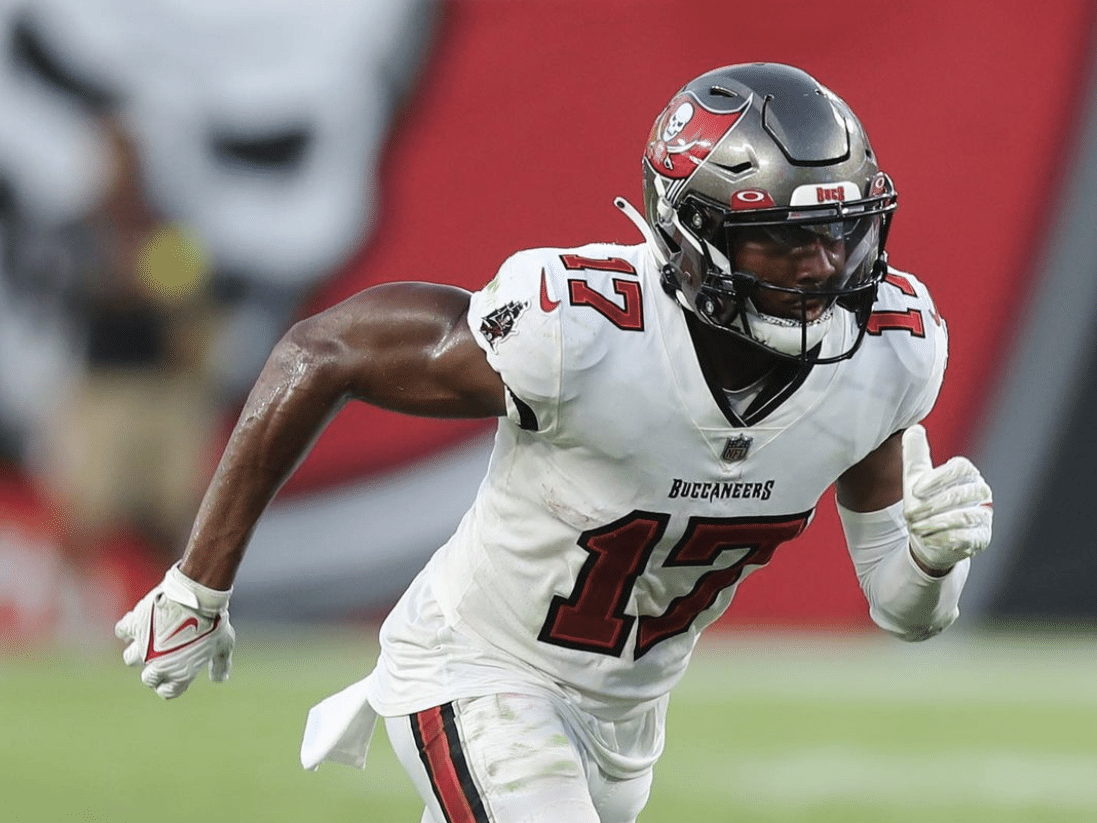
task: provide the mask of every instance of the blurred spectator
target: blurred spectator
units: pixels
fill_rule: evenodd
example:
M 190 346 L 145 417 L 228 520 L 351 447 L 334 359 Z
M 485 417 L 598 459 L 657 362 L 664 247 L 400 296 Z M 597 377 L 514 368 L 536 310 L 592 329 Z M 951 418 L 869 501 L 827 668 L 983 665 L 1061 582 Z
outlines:
M 342 268 L 369 235 L 376 213 L 377 177 L 393 115 L 407 94 L 431 42 L 435 13 L 434 0 L 386 0 L 325 4 L 302 0 L 0 0 L 20 5 L 11 22 L 13 57 L 35 84 L 96 107 L 109 100 L 124 108 L 144 163 L 147 196 L 167 212 L 184 218 L 207 246 L 220 292 L 232 301 L 225 341 L 233 356 L 222 358 L 222 377 L 229 391 L 246 392 L 271 346 L 314 288 Z
M 10 464 L 21 482 L 30 474 L 63 533 L 62 609 L 79 612 L 82 589 L 104 588 L 103 562 L 129 553 L 103 554 L 103 541 L 120 526 L 154 546 L 156 567 L 175 554 L 195 503 L 193 481 L 205 471 L 214 426 L 232 412 L 273 343 L 320 284 L 339 273 L 374 231 L 385 140 L 430 51 L 439 7 L 435 0 L 383 0 L 319 5 L 297 0 L 0 0 L 0 463 Z M 52 524 L 47 538 L 0 543 L 0 565 L 14 570 L 13 553 L 54 554 Z M 4 613 L 4 584 L 0 580 L 0 614 Z
M 69 391 L 45 419 L 36 449 L 35 474 L 42 494 L 56 514 L 64 557 L 77 568 L 89 568 L 105 540 L 123 528 L 140 536 L 162 561 L 170 562 L 180 549 L 208 473 L 208 450 L 213 446 L 218 400 L 209 355 L 217 324 L 217 309 L 209 288 L 209 267 L 201 246 L 183 227 L 160 216 L 145 198 L 138 160 L 132 144 L 118 120 L 105 121 L 115 169 L 103 201 L 91 218 L 91 260 L 73 306 L 73 320 L 83 344 L 82 370 Z
M 102 151 L 93 124 L 97 112 L 124 111 L 132 142 L 140 148 L 146 198 L 163 212 L 185 221 L 204 244 L 225 313 L 217 360 L 223 397 L 233 403 L 247 390 L 271 346 L 316 287 L 341 270 L 374 230 L 384 141 L 430 50 L 438 12 L 436 0 L 383 0 L 319 5 L 303 0 L 0 0 L 0 175 L 13 193 L 16 228 L 4 274 L 19 285 L 8 295 L 0 282 L 0 334 L 0 424 L 12 427 L 17 449 L 20 431 L 51 398 L 54 382 L 67 378 L 68 330 L 54 323 L 57 297 L 79 278 L 82 222 L 103 186 Z M 36 300 L 44 316 L 27 321 Z M 27 369 L 25 353 L 34 351 L 34 368 Z M 77 260 L 58 260 L 75 250 Z

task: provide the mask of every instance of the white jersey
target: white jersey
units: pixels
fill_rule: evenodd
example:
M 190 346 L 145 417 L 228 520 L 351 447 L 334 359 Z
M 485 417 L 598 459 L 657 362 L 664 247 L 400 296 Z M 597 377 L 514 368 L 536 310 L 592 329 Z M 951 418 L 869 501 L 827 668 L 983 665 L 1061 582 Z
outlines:
M 917 422 L 931 409 L 942 381 L 947 349 L 946 330 L 924 286 L 910 275 L 892 271 L 881 287 L 868 333 L 854 357 L 776 381 L 737 414 L 708 384 L 700 368 L 682 307 L 662 289 L 656 264 L 646 247 L 599 244 L 577 248 L 522 251 L 505 262 L 495 279 L 472 297 L 468 318 L 474 335 L 508 388 L 508 417 L 500 421 L 490 465 L 475 502 L 450 540 L 436 553 L 382 628 L 382 659 L 373 677 L 372 703 L 383 714 L 405 713 L 489 690 L 516 690 L 536 684 L 598 717 L 620 721 L 660 704 L 683 673 L 700 632 L 725 610 L 742 580 L 806 527 L 819 498 L 836 479 L 897 431 Z M 847 311 L 823 341 L 824 355 L 846 349 L 855 328 Z

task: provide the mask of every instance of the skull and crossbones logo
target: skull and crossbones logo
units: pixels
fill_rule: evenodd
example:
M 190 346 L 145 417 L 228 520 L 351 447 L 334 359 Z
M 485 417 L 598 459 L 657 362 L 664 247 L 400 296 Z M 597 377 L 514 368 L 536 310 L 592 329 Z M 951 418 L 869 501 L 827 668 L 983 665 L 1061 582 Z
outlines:
M 660 136 L 664 155 L 662 161 L 663 165 L 668 169 L 673 169 L 672 155 L 686 153 L 696 147 L 711 147 L 710 142 L 705 140 L 695 140 L 686 142 L 679 136 L 693 118 L 695 111 L 693 104 L 687 100 L 681 103 L 671 114 Z

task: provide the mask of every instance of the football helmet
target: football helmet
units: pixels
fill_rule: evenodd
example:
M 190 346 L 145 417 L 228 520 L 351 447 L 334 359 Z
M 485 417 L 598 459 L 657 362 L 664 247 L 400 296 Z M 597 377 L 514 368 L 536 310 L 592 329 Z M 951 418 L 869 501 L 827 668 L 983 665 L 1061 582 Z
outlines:
M 886 272 L 885 240 L 897 199 L 891 179 L 880 170 L 865 131 L 846 103 L 802 70 L 782 64 L 756 63 L 728 66 L 701 75 L 680 89 L 654 123 L 643 158 L 644 221 L 619 197 L 617 203 L 640 226 L 661 264 L 664 287 L 701 320 L 778 356 L 807 363 L 835 362 L 852 356 L 863 339 L 879 282 Z M 740 250 L 751 243 L 764 245 L 772 255 L 821 244 L 831 267 L 824 281 L 804 285 L 777 284 L 735 264 Z M 856 330 L 839 351 L 822 355 L 821 341 L 843 311 L 853 314 Z

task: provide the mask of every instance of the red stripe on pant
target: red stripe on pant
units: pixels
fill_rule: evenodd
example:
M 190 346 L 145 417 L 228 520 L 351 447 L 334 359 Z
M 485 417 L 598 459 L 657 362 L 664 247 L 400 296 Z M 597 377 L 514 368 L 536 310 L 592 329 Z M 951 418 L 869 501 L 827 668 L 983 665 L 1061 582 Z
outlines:
M 468 766 L 457 730 L 453 705 L 446 704 L 410 716 L 412 732 L 423 764 L 426 769 L 433 790 L 448 823 L 491 823 Z

